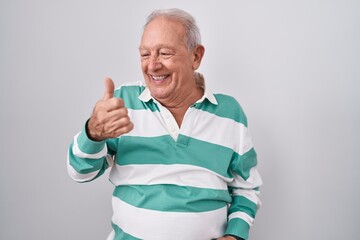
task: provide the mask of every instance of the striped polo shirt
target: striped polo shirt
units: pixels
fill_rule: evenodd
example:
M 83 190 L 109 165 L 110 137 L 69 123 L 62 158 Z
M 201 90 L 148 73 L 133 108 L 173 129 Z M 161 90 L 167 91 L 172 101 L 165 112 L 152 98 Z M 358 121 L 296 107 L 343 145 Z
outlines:
M 75 136 L 69 148 L 68 161 L 68 172 L 73 179 L 80 182 L 91 181 L 103 174 L 107 168 L 111 168 L 109 178 L 115 187 L 112 198 L 113 212 L 112 222 L 113 230 L 108 239 L 151 239 L 155 240 L 170 239 L 209 239 L 221 237 L 225 234 L 231 234 L 247 239 L 249 230 L 254 220 L 256 212 L 260 204 L 258 188 L 262 182 L 257 170 L 256 153 L 248 130 L 246 117 L 238 102 L 232 97 L 221 94 L 213 94 L 206 89 L 203 97 L 187 109 L 181 127 L 178 127 L 175 120 L 169 111 L 153 98 L 144 84 L 138 83 L 125 85 L 115 91 L 114 96 L 123 99 L 134 127 L 132 131 L 119 137 L 100 142 L 91 141 L 86 135 L 85 128 Z

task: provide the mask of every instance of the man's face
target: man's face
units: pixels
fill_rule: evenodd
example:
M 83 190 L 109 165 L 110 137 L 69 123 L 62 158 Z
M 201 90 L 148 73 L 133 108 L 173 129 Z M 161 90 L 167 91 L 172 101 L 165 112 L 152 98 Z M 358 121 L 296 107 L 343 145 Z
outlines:
M 171 102 L 172 99 L 184 97 L 187 91 L 194 87 L 194 81 L 193 77 L 194 71 L 201 64 L 197 61 L 193 51 L 187 49 L 185 42 L 185 30 L 181 23 L 161 17 L 158 17 L 149 23 L 144 30 L 140 45 L 141 65 L 143 74 L 146 84 L 154 98 L 161 102 Z

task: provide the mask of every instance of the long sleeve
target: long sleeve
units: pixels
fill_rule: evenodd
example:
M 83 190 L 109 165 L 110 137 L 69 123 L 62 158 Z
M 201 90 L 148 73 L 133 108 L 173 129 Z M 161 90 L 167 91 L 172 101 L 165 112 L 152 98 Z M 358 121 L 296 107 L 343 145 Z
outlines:
M 105 141 L 100 142 L 96 142 L 89 139 L 86 133 L 85 126 L 82 131 L 76 135 L 70 145 L 68 152 L 68 156 L 67 167 L 69 176 L 74 180 L 78 182 L 85 182 L 93 180 L 102 175 L 107 168 L 113 164 L 111 155 L 108 154 L 108 149 L 107 145 Z
M 240 139 L 239 153 L 235 153 L 231 164 L 230 169 L 233 175 L 234 179 L 229 185 L 229 190 L 232 197 L 232 202 L 228 211 L 228 225 L 225 234 L 229 234 L 238 236 L 244 239 L 248 239 L 249 229 L 253 225 L 256 213 L 261 203 L 259 197 L 259 188 L 262 183 L 261 178 L 257 170 L 257 156 L 253 146 L 249 132 L 245 126 L 244 127 Z

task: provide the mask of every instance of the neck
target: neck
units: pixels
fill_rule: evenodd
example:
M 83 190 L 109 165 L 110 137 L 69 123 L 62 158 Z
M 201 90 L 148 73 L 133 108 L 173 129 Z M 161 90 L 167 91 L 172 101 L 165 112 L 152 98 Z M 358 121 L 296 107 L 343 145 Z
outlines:
M 203 96 L 204 92 L 204 89 L 198 86 L 192 88 L 192 91 L 186 91 L 186 90 L 171 99 L 166 100 L 162 100 L 158 99 L 159 102 L 171 112 L 179 126 L 180 127 L 185 114 L 188 108 L 192 105 Z
M 175 95 L 170 99 L 163 99 L 159 101 L 161 104 L 169 109 L 187 108 L 193 104 L 202 97 L 203 93 L 203 89 L 196 87 L 192 89 L 194 90 L 188 91 L 184 90 L 182 94 Z

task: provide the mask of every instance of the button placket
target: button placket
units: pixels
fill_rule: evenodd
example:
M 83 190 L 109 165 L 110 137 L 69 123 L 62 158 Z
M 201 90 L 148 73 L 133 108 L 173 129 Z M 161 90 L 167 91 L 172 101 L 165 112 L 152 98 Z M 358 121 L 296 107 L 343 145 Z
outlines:
M 172 116 L 171 112 L 160 104 L 159 103 L 160 113 L 164 121 L 166 127 L 168 131 L 172 138 L 176 141 L 178 137 L 180 129 L 179 128 L 176 122 L 174 117 Z

